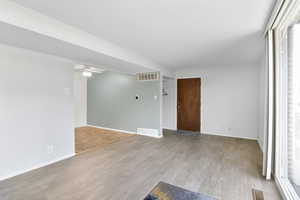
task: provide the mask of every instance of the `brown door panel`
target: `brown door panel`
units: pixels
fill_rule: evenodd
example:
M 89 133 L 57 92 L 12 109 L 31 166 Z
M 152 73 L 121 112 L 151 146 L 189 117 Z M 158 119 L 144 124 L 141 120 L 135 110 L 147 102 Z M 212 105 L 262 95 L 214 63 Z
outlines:
M 200 131 L 200 102 L 201 96 L 200 98 L 201 92 L 201 79 L 199 78 L 192 78 L 190 79 L 178 79 L 177 82 L 177 128 L 181 130 L 196 131 Z

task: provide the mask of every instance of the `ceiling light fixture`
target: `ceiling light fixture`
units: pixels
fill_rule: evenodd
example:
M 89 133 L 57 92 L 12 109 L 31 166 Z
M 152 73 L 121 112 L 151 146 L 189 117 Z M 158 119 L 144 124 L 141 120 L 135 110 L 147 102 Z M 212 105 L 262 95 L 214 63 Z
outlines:
M 96 67 L 91 66 L 91 65 L 78 64 L 74 66 L 75 71 L 80 72 L 82 76 L 89 78 L 93 76 L 94 72 L 96 74 L 100 74 L 106 71 L 104 70 L 106 69 L 103 69 Z
M 92 72 L 88 71 L 83 71 L 82 74 L 84 77 L 92 77 Z

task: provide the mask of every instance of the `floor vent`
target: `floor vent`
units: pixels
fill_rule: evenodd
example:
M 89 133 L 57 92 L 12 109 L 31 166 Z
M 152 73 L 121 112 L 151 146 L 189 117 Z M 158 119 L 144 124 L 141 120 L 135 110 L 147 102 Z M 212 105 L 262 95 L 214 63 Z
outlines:
M 156 81 L 160 79 L 160 73 L 158 72 L 146 72 L 144 73 L 138 73 L 137 76 L 137 80 L 140 81 Z
M 162 136 L 160 133 L 160 131 L 156 129 L 141 128 L 137 128 L 137 134 L 140 135 L 148 136 L 150 137 L 161 138 Z
M 262 191 L 254 189 L 252 189 L 253 199 L 254 200 L 264 200 L 264 196 Z

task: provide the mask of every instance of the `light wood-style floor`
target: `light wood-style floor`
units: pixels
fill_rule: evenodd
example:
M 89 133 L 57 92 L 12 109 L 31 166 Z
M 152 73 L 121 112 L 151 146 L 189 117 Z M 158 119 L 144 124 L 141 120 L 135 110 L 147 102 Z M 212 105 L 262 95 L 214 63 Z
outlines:
M 217 197 L 223 200 L 252 200 L 251 189 L 255 188 L 264 191 L 265 199 L 270 200 L 280 199 L 274 181 L 266 181 L 261 177 L 259 161 L 260 160 L 258 144 L 254 141 L 205 135 L 199 136 L 180 136 L 167 133 L 163 139 L 157 139 L 141 136 L 129 137 L 96 150 L 87 152 L 74 157 L 34 171 L 0 182 L 0 200 L 7 200 L 101 200 L 141 200 L 160 180 L 172 184 L 194 191 Z
M 114 131 L 107 130 L 91 127 L 81 127 L 75 129 L 75 150 L 77 154 L 92 150 L 94 150 L 98 148 L 103 148 L 106 146 L 132 136 L 135 136 L 131 134 L 127 134 Z

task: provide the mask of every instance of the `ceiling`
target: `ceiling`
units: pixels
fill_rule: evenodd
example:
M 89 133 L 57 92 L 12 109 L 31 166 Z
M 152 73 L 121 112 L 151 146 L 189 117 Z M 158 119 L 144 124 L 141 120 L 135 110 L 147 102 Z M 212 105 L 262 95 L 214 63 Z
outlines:
M 83 64 L 95 66 L 102 69 L 106 69 L 112 71 L 122 72 L 132 74 L 139 72 L 146 72 L 150 70 L 150 69 L 137 64 L 113 57 L 76 45 L 67 42 L 43 35 L 38 33 L 0 22 L 0 28 L 1 32 L 0 37 L 0 43 L 7 44 L 11 46 L 15 46 L 21 48 L 28 49 L 68 59 L 74 62 L 74 66 L 83 63 Z
M 98 37 L 109 41 L 123 48 L 129 49 L 143 56 L 164 67 L 174 70 L 186 67 L 192 67 L 204 65 L 228 65 L 250 63 L 258 63 L 262 57 L 264 45 L 263 38 L 264 27 L 269 16 L 275 0 L 229 0 L 225 1 L 215 0 L 165 0 L 161 1 L 145 0 L 133 0 L 129 1 L 119 0 L 76 0 L 53 0 L 49 1 L 31 0 L 13 0 L 24 7 L 28 7 L 40 12 L 45 15 L 52 17 L 67 24 L 77 27 Z

